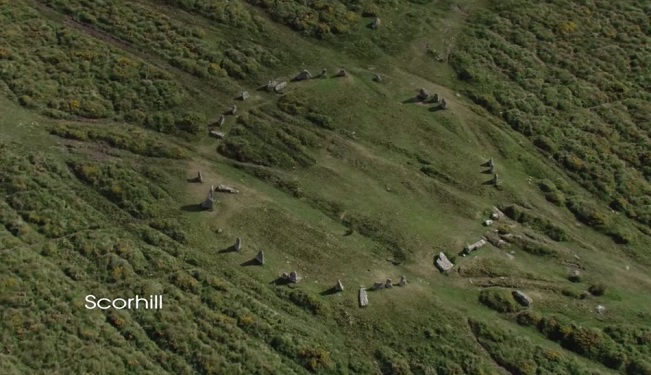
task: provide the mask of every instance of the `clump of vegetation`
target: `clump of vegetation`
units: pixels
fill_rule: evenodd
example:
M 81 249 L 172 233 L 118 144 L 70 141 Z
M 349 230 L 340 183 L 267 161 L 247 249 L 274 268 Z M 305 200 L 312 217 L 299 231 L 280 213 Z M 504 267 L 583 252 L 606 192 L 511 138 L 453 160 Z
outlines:
M 605 293 L 607 288 L 605 284 L 600 282 L 591 285 L 588 290 L 591 295 L 596 296 L 603 296 Z
M 502 313 L 513 313 L 522 310 L 522 306 L 517 303 L 509 290 L 498 288 L 489 288 L 481 291 L 479 295 L 479 301 L 483 304 L 492 309 Z
M 315 296 L 307 292 L 300 290 L 294 290 L 289 295 L 289 299 L 298 306 L 301 307 L 314 314 L 325 314 L 326 310 L 324 304 Z
M 570 238 L 564 229 L 548 220 L 532 213 L 517 205 L 510 205 L 502 208 L 503 212 L 510 218 L 520 223 L 524 224 L 541 231 L 555 241 L 565 241 Z

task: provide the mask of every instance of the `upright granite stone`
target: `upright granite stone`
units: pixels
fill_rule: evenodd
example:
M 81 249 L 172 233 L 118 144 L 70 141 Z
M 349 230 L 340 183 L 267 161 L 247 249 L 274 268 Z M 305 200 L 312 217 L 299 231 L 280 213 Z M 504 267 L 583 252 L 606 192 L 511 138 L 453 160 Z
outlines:
M 301 81 L 308 80 L 312 78 L 312 76 L 308 70 L 305 69 L 299 73 L 294 79 L 296 81 Z
M 205 210 L 212 210 L 214 205 L 214 199 L 212 191 L 210 190 L 206 199 L 203 203 L 201 203 L 200 207 Z
M 243 101 L 247 100 L 250 96 L 248 92 L 246 91 L 245 91 L 241 93 L 240 98 Z
M 299 277 L 296 271 L 291 271 L 289 275 L 288 280 L 293 283 L 298 283 L 301 279 L 301 277 Z
M 385 288 L 391 288 L 393 287 L 393 283 L 391 279 L 387 279 L 385 283 Z
M 438 103 L 439 101 L 439 96 L 436 92 L 433 96 L 432 102 L 434 103 Z
M 493 185 L 497 186 L 499 183 L 499 178 L 497 173 L 495 173 L 492 181 Z
M 407 282 L 407 279 L 405 275 L 402 275 L 398 284 L 400 286 L 405 286 Z
M 265 263 L 265 256 L 263 251 L 261 249 L 256 256 L 256 258 L 257 262 L 261 265 L 264 265 Z
M 225 124 L 226 118 L 224 114 L 221 114 L 217 122 L 218 127 L 221 127 Z
M 372 290 L 376 290 L 383 289 L 385 285 L 384 283 L 380 282 L 375 282 L 373 285 Z
M 238 109 L 237 106 L 238 105 L 233 105 L 229 111 L 229 112 L 231 115 L 235 115 L 236 114 Z
M 346 69 L 340 69 L 336 75 L 336 77 L 346 77 L 347 73 L 345 70 Z
M 440 105 L 441 109 L 446 110 L 448 106 L 447 103 L 447 101 L 443 98 L 442 100 L 441 98 L 441 102 Z
M 239 252 L 242 248 L 242 241 L 240 237 L 237 237 L 233 246 L 233 249 L 237 252 Z
M 370 26 L 372 29 L 376 29 L 380 27 L 382 23 L 380 18 L 379 17 L 375 17 L 373 21 L 371 22 Z
M 327 70 L 325 67 L 320 73 L 318 77 L 323 78 L 327 77 Z
M 343 282 L 342 284 L 341 280 L 337 280 L 337 282 L 335 286 L 335 290 L 338 292 L 342 292 L 344 289 Z
M 197 175 L 197 179 L 196 177 L 197 182 L 202 183 L 203 183 L 203 177 L 201 172 L 199 171 Z
M 367 293 L 365 288 L 360 288 L 359 293 L 359 303 L 360 307 L 364 307 L 368 306 L 368 300 Z
M 428 91 L 424 88 L 420 88 L 422 89 L 419 89 L 419 93 L 417 97 L 420 101 L 425 101 L 430 95 Z
M 438 269 L 442 272 L 446 272 L 453 268 L 454 264 L 450 262 L 446 255 L 442 252 L 440 252 L 437 259 L 435 263 Z
M 380 74 L 376 74 L 375 73 L 373 81 L 374 80 L 376 82 L 380 83 L 382 82 L 382 78 Z

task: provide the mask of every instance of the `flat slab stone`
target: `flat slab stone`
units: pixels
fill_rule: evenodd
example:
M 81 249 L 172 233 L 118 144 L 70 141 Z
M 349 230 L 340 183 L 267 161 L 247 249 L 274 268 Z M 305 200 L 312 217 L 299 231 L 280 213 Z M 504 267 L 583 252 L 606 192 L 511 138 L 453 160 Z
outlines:
M 287 82 L 281 82 L 276 85 L 275 84 L 274 88 L 273 88 L 276 93 L 280 93 L 287 85 Z
M 522 292 L 518 290 L 516 290 L 512 292 L 513 298 L 520 304 L 524 306 L 530 306 L 533 301 L 532 299 Z
M 450 262 L 446 255 L 442 252 L 440 252 L 436 261 L 436 265 L 439 270 L 443 272 L 447 272 L 448 271 L 454 267 L 454 263 Z
M 212 129 L 209 133 L 209 136 L 219 139 L 223 139 L 225 136 L 226 135 L 222 132 L 217 131 L 213 130 Z

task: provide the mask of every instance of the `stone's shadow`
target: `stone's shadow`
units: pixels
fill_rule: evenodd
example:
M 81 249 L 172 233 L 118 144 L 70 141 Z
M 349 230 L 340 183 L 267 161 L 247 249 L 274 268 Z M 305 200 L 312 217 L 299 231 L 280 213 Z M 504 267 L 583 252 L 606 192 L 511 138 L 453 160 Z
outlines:
M 415 96 L 402 102 L 404 104 L 410 104 L 419 103 L 423 101 L 417 96 Z
M 199 177 L 196 177 L 192 178 L 188 178 L 186 181 L 189 183 L 200 183 Z
M 443 105 L 439 104 L 438 105 L 430 107 L 429 110 L 431 112 L 435 112 L 443 110 L 442 106 Z
M 181 207 L 181 210 L 187 212 L 199 212 L 204 211 L 200 204 L 189 204 L 191 205 L 186 205 Z
M 291 282 L 290 280 L 282 278 L 283 277 L 278 277 L 278 278 L 270 282 L 270 284 L 274 285 L 279 286 L 289 285 Z
M 321 292 L 320 291 L 320 295 L 324 296 L 336 294 L 339 292 L 336 287 L 332 287 L 328 289 Z
M 488 161 L 486 162 L 481 164 L 480 166 L 483 167 L 490 167 L 490 161 Z
M 354 232 L 354 230 L 352 229 L 348 229 L 344 234 L 344 236 L 349 236 L 353 234 Z
M 483 171 L 480 173 L 485 174 L 489 174 L 489 175 L 493 173 L 491 170 L 492 169 L 487 169 Z
M 491 179 L 482 183 L 482 185 L 495 185 L 494 181 L 491 177 Z
M 240 266 L 246 267 L 247 266 L 261 266 L 262 264 L 255 258 L 252 259 L 247 261 L 240 264 Z
M 233 246 L 229 246 L 229 247 L 219 250 L 218 253 L 223 254 L 223 253 L 227 253 L 236 252 L 235 247 Z

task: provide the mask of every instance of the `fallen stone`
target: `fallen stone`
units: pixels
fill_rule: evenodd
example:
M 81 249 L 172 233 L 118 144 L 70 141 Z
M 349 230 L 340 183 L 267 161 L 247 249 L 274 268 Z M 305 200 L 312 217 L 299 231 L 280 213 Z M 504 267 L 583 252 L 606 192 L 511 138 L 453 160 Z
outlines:
M 518 290 L 516 290 L 512 292 L 513 297 L 517 302 L 523 306 L 530 306 L 533 301 L 533 300 L 522 292 Z
M 405 275 L 402 275 L 398 284 L 399 286 L 403 286 L 406 285 L 407 281 L 407 279 Z
M 281 82 L 274 86 L 273 90 L 277 93 L 279 93 L 287 86 L 287 82 Z
M 440 252 L 437 259 L 435 263 L 437 267 L 442 272 L 446 272 L 453 268 L 454 264 L 450 262 L 446 255 L 442 252 Z
M 417 96 L 420 101 L 425 101 L 430 95 L 428 91 L 424 88 L 420 88 L 422 89 L 419 89 L 419 93 L 418 96 Z
M 224 185 L 219 185 L 216 190 L 216 191 L 234 194 L 238 194 L 239 192 L 240 191 L 232 187 Z
M 371 23 L 370 27 L 373 29 L 376 29 L 380 27 L 381 25 L 381 19 L 378 17 L 376 17 Z
M 467 244 L 464 248 L 464 252 L 468 254 L 471 252 L 476 250 L 480 248 L 485 245 L 486 245 L 487 241 L 483 238 L 472 244 Z
M 365 288 L 360 288 L 359 293 L 359 301 L 360 307 L 364 307 L 368 306 L 368 300 L 367 293 Z
M 217 131 L 213 130 L 209 131 L 209 136 L 219 139 L 223 139 L 225 136 L 226 135 L 222 132 Z
M 238 252 L 241 250 L 242 246 L 242 241 L 240 237 L 237 237 L 233 246 L 233 249 Z
M 339 292 L 343 291 L 344 289 L 344 287 L 341 281 L 342 280 L 337 280 L 337 282 L 335 286 L 335 290 Z
M 267 91 L 271 91 L 275 89 L 280 83 L 278 81 L 274 80 L 269 80 L 266 85 L 266 89 Z
M 264 265 L 265 263 L 265 258 L 264 253 L 261 249 L 256 256 L 256 260 L 257 260 L 259 264 Z

